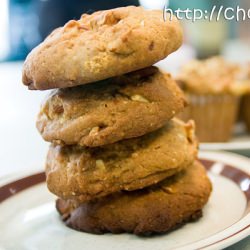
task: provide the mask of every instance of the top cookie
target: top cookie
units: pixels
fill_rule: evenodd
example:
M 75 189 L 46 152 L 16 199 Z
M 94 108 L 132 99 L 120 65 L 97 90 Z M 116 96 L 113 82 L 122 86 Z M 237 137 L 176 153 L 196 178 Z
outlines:
M 145 10 L 141 7 L 131 6 L 96 12 L 91 15 L 84 14 L 79 21 L 71 20 L 62 27 L 55 30 L 38 46 L 29 54 L 24 64 L 23 75 L 23 83 L 31 89 L 38 89 L 42 90 L 56 88 L 70 87 L 97 81 L 120 75 L 149 66 L 164 58 L 179 48 L 182 43 L 182 30 L 180 25 L 176 18 L 165 22 L 163 18 L 162 11 L 152 10 Z

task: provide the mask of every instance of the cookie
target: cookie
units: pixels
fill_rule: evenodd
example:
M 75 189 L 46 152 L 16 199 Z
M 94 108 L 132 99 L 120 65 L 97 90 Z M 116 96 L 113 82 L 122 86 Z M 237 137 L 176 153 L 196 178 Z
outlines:
M 156 67 L 150 67 L 129 74 L 95 83 L 81 86 L 53 91 L 42 106 L 37 121 L 37 127 L 44 139 L 57 144 L 65 144 L 69 145 L 76 144 L 82 146 L 95 147 L 113 143 L 124 139 L 141 136 L 157 129 L 161 127 L 176 114 L 184 108 L 185 104 L 185 100 L 183 94 L 169 75 L 165 75 L 159 71 Z
M 106 79 L 115 76 L 123 74 L 150 66 L 169 55 L 181 46 L 183 37 L 182 30 L 178 20 L 174 16 L 171 22 L 168 17 L 164 22 L 162 10 L 145 10 L 141 7 L 128 6 L 120 8 L 96 12 L 91 15 L 83 14 L 79 21 L 71 20 L 62 27 L 55 30 L 38 46 L 29 54 L 24 64 L 23 73 L 23 83 L 31 89 L 37 89 L 42 90 L 56 88 L 65 88 Z
M 112 144 L 100 147 L 90 148 L 75 146 L 59 146 L 51 145 L 48 155 L 46 164 L 47 186 L 51 192 L 64 199 L 75 199 L 84 202 L 108 195 L 121 190 L 133 190 L 140 189 L 158 182 L 189 166 L 195 160 L 197 153 L 197 143 L 194 134 L 194 130 L 192 122 L 185 124 L 177 120 L 171 120 L 165 127 L 141 137 L 125 140 Z
M 195 163 L 182 172 L 173 177 L 168 178 L 156 186 L 152 186 L 141 190 L 130 192 L 123 192 L 105 197 L 97 201 L 85 203 L 79 205 L 72 201 L 57 200 L 56 206 L 67 226 L 80 231 L 97 234 L 109 232 L 114 233 L 119 233 L 126 232 L 141 235 L 146 235 L 154 233 L 163 233 L 175 228 L 186 222 L 197 219 L 202 215 L 201 210 L 207 202 L 211 191 L 211 184 L 202 165 L 196 161 Z

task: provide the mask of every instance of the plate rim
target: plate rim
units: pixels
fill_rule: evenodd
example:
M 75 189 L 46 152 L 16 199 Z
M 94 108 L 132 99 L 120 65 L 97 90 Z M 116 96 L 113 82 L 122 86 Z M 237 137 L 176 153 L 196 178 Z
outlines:
M 247 214 L 234 224 L 227 228 L 204 239 L 188 244 L 188 245 L 177 248 L 179 250 L 193 249 L 193 247 L 197 246 L 197 249 L 213 249 L 224 248 L 236 243 L 248 237 L 250 233 L 250 211 L 248 211 Z M 226 152 L 220 151 L 222 152 L 204 151 L 199 151 L 199 158 L 203 159 L 212 160 L 226 164 L 232 165 L 234 167 L 241 170 L 250 175 L 250 160 L 246 157 L 233 153 Z M 35 169 L 28 168 L 20 172 L 14 172 L 0 178 L 0 187 L 17 180 L 39 173 L 44 172 L 43 168 L 39 168 Z M 222 233 L 225 236 L 221 236 Z

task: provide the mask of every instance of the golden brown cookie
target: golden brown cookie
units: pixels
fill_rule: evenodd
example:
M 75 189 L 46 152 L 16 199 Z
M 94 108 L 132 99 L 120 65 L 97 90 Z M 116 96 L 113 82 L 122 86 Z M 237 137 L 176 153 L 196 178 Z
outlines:
M 177 120 L 172 120 L 164 127 L 156 131 L 138 138 L 129 139 L 101 147 L 93 148 L 87 148 L 76 146 L 57 146 L 51 145 L 47 159 L 46 170 L 48 187 L 51 192 L 64 199 L 76 199 L 83 202 L 95 199 L 122 190 L 133 190 L 140 189 L 158 182 L 176 173 L 190 165 L 196 157 L 197 153 L 197 143 L 194 134 L 194 130 L 192 122 L 187 124 Z
M 148 188 L 131 192 L 122 192 L 105 197 L 97 201 L 86 203 L 79 205 L 72 201 L 57 200 L 57 209 L 61 215 L 67 226 L 75 229 L 81 231 L 98 234 L 109 232 L 116 233 L 126 232 L 143 235 L 154 233 L 161 233 L 166 232 L 184 223 L 198 218 L 202 215 L 201 210 L 207 202 L 212 188 L 209 180 L 203 167 L 200 163 L 196 162 L 195 163 L 175 176 L 168 178 L 159 184 Z
M 37 121 L 37 127 L 44 139 L 57 144 L 77 144 L 83 146 L 94 147 L 113 143 L 120 140 L 140 136 L 155 130 L 161 127 L 176 114 L 184 108 L 185 102 L 183 94 L 170 76 L 162 73 L 155 67 L 150 67 L 129 74 L 95 83 L 81 86 L 53 91 L 42 106 Z
M 71 20 L 62 27 L 55 30 L 37 47 L 29 54 L 25 62 L 23 72 L 23 83 L 31 89 L 46 89 L 70 87 L 83 84 L 97 81 L 119 75 L 150 66 L 167 56 L 179 48 L 182 43 L 182 30 L 178 20 L 174 17 L 171 22 L 168 17 L 166 22 L 164 22 L 162 11 L 150 10 L 145 10 L 141 7 L 131 6 L 109 10 L 96 12 L 91 15 L 83 14 L 79 21 Z

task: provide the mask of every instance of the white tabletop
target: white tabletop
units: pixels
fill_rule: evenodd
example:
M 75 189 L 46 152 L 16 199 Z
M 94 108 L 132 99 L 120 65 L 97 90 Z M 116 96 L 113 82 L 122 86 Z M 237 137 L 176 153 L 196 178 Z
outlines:
M 26 86 L 23 85 L 21 81 L 22 62 L 16 63 L 0 63 L 0 130 L 0 177 L 7 174 L 18 171 L 21 171 L 27 168 L 41 169 L 45 159 L 48 146 L 48 143 L 44 142 L 36 129 L 35 124 L 36 116 L 39 110 L 39 107 L 42 100 L 47 93 L 46 91 L 29 91 Z

